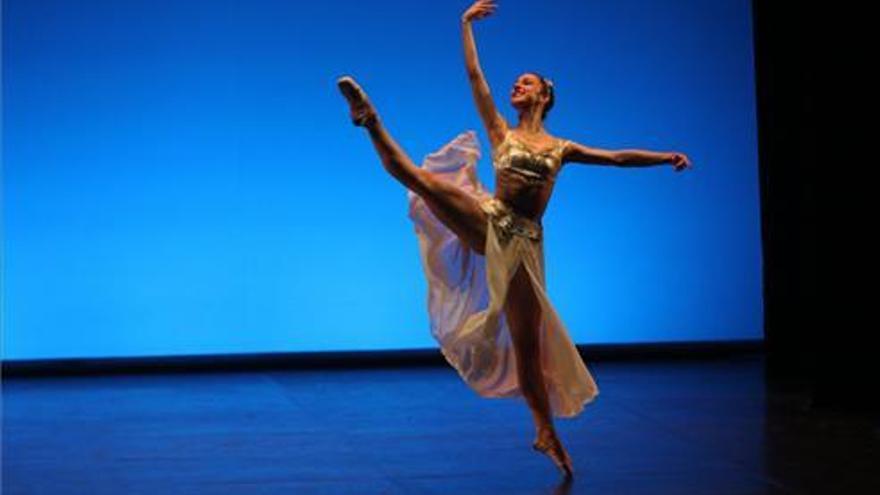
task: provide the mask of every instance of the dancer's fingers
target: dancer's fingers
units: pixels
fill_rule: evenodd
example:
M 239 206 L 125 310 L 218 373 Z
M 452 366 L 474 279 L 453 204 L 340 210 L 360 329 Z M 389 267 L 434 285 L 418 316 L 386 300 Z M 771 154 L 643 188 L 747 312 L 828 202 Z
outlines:
M 490 0 L 478 0 L 475 5 L 476 9 L 481 9 L 486 8 L 492 6 L 493 2 Z
M 692 165 L 688 156 L 682 153 L 676 153 L 678 152 L 672 154 L 670 162 L 674 169 L 674 171 L 679 172 L 686 169 L 690 168 Z
M 484 12 L 487 8 L 495 8 L 491 0 L 476 0 L 465 12 L 463 16 L 463 20 L 472 19 L 476 20 L 486 16 Z
M 477 0 L 468 10 L 465 14 L 464 18 L 469 18 L 473 20 L 478 20 L 483 19 L 494 13 L 497 6 L 495 3 L 490 0 Z
M 692 167 L 692 164 L 690 160 L 686 155 L 682 154 L 681 156 L 680 154 L 680 163 L 682 170 L 687 169 Z

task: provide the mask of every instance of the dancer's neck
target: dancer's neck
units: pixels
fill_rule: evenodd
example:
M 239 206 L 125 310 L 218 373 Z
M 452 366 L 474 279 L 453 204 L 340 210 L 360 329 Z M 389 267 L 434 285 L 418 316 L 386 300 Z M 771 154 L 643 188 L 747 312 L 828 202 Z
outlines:
M 527 109 L 519 112 L 519 119 L 516 130 L 524 134 L 540 134 L 544 132 L 542 115 L 533 109 Z

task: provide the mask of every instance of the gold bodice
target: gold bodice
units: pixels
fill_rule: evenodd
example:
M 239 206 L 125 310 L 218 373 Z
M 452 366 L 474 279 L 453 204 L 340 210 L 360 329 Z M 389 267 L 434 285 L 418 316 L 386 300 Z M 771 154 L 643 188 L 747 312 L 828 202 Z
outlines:
M 495 150 L 493 156 L 493 164 L 496 174 L 496 196 L 516 212 L 539 222 L 550 196 L 556 176 L 562 165 L 562 158 L 567 142 L 558 139 L 553 147 L 545 150 L 533 151 L 508 131 L 500 144 Z
M 561 161 L 566 142 L 558 139 L 556 145 L 549 149 L 536 152 L 532 151 L 523 143 L 514 137 L 511 131 L 507 131 L 504 140 L 496 149 L 494 155 L 494 166 L 496 170 L 507 169 L 520 175 L 531 183 L 538 184 L 553 180 L 562 165 Z

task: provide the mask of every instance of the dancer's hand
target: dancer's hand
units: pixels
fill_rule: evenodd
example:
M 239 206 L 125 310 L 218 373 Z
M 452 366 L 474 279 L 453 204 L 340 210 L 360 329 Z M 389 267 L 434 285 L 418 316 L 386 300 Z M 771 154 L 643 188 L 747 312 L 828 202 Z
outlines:
M 487 17 L 493 13 L 497 7 L 497 6 L 493 0 L 477 0 L 466 10 L 462 16 L 462 22 L 470 22 L 473 20 L 478 20 Z
M 674 152 L 669 154 L 670 155 L 667 161 L 671 164 L 676 172 L 679 172 L 692 167 L 692 163 L 686 154 Z

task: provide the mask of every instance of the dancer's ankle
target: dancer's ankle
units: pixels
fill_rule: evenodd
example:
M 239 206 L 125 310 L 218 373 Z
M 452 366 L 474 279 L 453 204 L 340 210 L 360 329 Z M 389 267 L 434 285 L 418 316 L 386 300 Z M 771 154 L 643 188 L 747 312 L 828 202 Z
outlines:
M 369 131 L 373 131 L 378 129 L 380 127 L 380 123 L 378 115 L 374 110 L 363 118 L 361 126 L 365 128 Z
M 554 435 L 556 434 L 555 427 L 552 423 L 547 423 L 543 424 L 536 425 L 536 432 L 539 436 L 551 434 Z
M 375 134 L 379 132 L 382 128 L 382 123 L 380 119 L 377 114 L 373 114 L 370 118 L 366 119 L 362 124 L 361 127 L 365 128 L 370 134 Z

